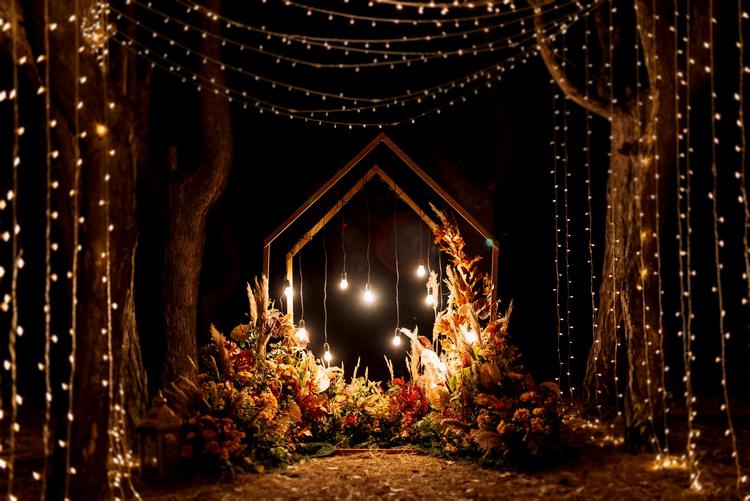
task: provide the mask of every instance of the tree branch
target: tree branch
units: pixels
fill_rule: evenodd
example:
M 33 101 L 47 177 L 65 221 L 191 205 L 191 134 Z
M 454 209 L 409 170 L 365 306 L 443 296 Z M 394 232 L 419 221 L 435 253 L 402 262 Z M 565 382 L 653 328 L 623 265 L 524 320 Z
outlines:
M 543 60 L 554 80 L 567 97 L 580 106 L 607 119 L 611 119 L 612 109 L 609 101 L 604 99 L 597 93 L 586 92 L 586 89 L 574 83 L 564 71 L 557 59 L 556 51 L 549 42 L 554 42 L 554 36 L 547 36 L 544 31 L 543 24 L 543 12 L 541 6 L 550 3 L 554 0 L 529 0 L 535 9 L 535 31 L 539 50 Z

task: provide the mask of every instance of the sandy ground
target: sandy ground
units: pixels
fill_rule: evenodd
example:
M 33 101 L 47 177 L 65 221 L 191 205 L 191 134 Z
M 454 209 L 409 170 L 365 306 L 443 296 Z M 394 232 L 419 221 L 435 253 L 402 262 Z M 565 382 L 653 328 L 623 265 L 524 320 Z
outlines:
M 596 430 L 569 423 L 563 455 L 557 463 L 547 468 L 531 472 L 486 469 L 472 463 L 458 462 L 415 454 L 388 454 L 377 450 L 348 455 L 311 459 L 290 466 L 284 471 L 262 474 L 246 474 L 224 479 L 193 479 L 188 483 L 146 486 L 142 493 L 145 499 L 162 501 L 187 500 L 322 499 L 536 499 L 540 498 L 636 500 L 661 499 L 735 499 L 750 495 L 750 485 L 739 497 L 735 488 L 736 475 L 728 455 L 717 449 L 706 439 L 700 477 L 702 489 L 699 493 L 689 488 L 689 473 L 685 468 L 657 469 L 654 454 L 632 454 L 604 439 L 607 430 Z M 741 443 L 747 448 L 747 431 Z
M 294 499 L 535 499 L 541 498 L 634 500 L 667 499 L 750 499 L 750 480 L 739 495 L 735 487 L 736 476 L 727 440 L 717 423 L 707 422 L 702 426 L 699 447 L 701 492 L 689 489 L 689 473 L 684 467 L 656 469 L 655 455 L 650 453 L 629 454 L 609 439 L 607 427 L 596 427 L 574 418 L 567 418 L 563 430 L 563 447 L 559 458 L 547 467 L 533 471 L 487 469 L 473 463 L 453 461 L 411 453 L 369 451 L 305 460 L 278 471 L 261 474 L 246 473 L 231 477 L 213 476 L 178 478 L 162 484 L 137 482 L 137 490 L 143 499 L 157 501 L 204 501 L 227 500 Z M 31 479 L 31 471 L 40 469 L 39 461 L 31 455 L 27 458 L 21 453 L 14 492 L 20 500 L 40 498 L 39 483 Z M 735 422 L 739 437 L 739 448 L 745 474 L 750 475 L 750 419 L 746 418 Z M 673 449 L 684 450 L 684 433 L 675 427 Z M 0 492 L 5 492 L 4 478 L 0 475 Z M 32 448 L 22 442 L 20 449 Z

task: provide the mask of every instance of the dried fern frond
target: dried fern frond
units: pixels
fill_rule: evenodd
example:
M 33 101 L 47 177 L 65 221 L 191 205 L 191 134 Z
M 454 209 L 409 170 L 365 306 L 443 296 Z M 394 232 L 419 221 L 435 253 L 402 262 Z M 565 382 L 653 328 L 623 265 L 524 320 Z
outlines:
M 247 292 L 249 307 L 249 323 L 253 328 L 257 326 L 258 314 L 258 309 L 254 294 L 252 288 L 248 282 L 247 287 Z
M 471 434 L 472 439 L 483 452 L 487 453 L 501 446 L 502 444 L 502 437 L 498 433 L 491 431 L 477 431 Z

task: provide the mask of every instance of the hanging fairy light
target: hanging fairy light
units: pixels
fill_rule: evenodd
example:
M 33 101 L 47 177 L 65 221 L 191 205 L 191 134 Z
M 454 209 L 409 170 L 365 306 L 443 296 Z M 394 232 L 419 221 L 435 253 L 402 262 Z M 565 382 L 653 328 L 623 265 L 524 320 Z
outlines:
M 426 269 L 424 265 L 421 261 L 421 258 L 416 271 L 416 275 L 420 278 L 422 278 L 426 276 Z
M 375 299 L 375 296 L 371 288 L 370 282 L 371 276 L 371 260 L 370 256 L 371 240 L 370 212 L 369 203 L 369 192 L 365 189 L 367 220 L 367 233 L 368 237 L 367 246 L 367 280 L 362 297 L 364 302 L 369 305 L 374 303 Z
M 303 344 L 308 344 L 310 340 L 309 334 L 306 328 L 306 325 L 304 319 L 301 319 L 299 322 L 298 327 L 295 333 L 295 335 L 298 341 Z
M 395 269 L 396 274 L 395 287 L 396 322 L 392 343 L 394 347 L 399 347 L 403 343 L 400 335 L 400 314 L 399 291 L 400 274 L 399 269 L 397 229 L 396 207 L 397 199 L 397 194 L 394 189 L 393 210 L 393 221 L 394 243 Z
M 476 343 L 478 340 L 478 336 L 475 330 L 471 329 L 469 329 L 464 332 L 464 338 L 468 344 L 472 345 Z
M 343 259 L 343 268 L 340 279 L 339 284 L 339 288 L 342 290 L 347 290 L 349 286 L 347 275 L 346 266 L 346 258 L 345 235 L 345 231 L 346 225 L 344 212 L 344 208 L 342 206 L 341 212 L 342 216 L 341 227 L 341 244 Z
M 402 339 L 400 333 L 400 329 L 396 328 L 393 336 L 392 343 L 394 347 L 400 347 L 402 343 Z
M 333 360 L 333 356 L 330 350 L 328 343 L 324 343 L 323 350 L 324 348 L 324 353 L 323 358 L 325 362 L 329 364 Z
M 298 324 L 298 328 L 295 334 L 298 340 L 303 343 L 308 343 L 310 339 L 309 332 L 307 331 L 304 319 L 304 305 L 303 284 L 302 261 L 301 257 L 302 255 L 301 250 L 298 255 L 298 264 L 300 283 L 299 287 L 300 307 L 301 308 L 300 315 L 300 319 Z M 291 301 L 289 304 L 292 305 Z
M 365 285 L 365 290 L 362 297 L 364 302 L 367 304 L 373 304 L 375 300 L 375 296 L 373 292 L 370 287 L 369 283 Z
M 286 301 L 287 308 L 287 312 L 292 311 L 293 307 L 293 288 L 289 280 L 285 278 L 283 288 L 283 295 Z
M 425 267 L 423 263 L 423 248 L 422 225 L 421 214 L 420 212 L 419 229 L 419 257 L 418 266 L 416 270 L 416 276 L 420 278 L 425 277 L 426 273 Z

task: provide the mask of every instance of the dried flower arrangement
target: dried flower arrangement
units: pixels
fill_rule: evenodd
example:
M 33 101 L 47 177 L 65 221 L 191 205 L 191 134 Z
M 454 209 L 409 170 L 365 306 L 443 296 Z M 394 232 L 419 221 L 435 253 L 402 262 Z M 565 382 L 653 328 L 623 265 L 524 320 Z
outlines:
M 559 390 L 553 382 L 537 385 L 519 362 L 518 352 L 507 340 L 510 309 L 503 315 L 491 319 L 491 281 L 478 270 L 479 258 L 467 258 L 459 229 L 442 212 L 435 210 L 442 223 L 434 238 L 451 261 L 446 270 L 449 295 L 445 309 L 437 313 L 431 340 L 402 328 L 412 343 L 407 362 L 411 375 L 410 381 L 394 377 L 384 385 L 355 374 L 347 381 L 339 367 L 326 367 L 296 338 L 291 320 L 272 306 L 265 278 L 248 289 L 249 323 L 235 326 L 228 339 L 212 327 L 212 342 L 201 350 L 198 381 L 181 380 L 168 389 L 186 419 L 181 453 L 187 464 L 263 469 L 266 465 L 281 465 L 310 452 L 330 451 L 335 446 L 395 446 L 409 444 L 441 454 L 466 456 L 494 464 L 537 457 L 556 447 L 559 423 L 557 409 Z

